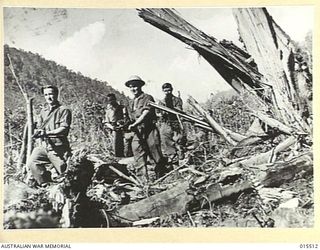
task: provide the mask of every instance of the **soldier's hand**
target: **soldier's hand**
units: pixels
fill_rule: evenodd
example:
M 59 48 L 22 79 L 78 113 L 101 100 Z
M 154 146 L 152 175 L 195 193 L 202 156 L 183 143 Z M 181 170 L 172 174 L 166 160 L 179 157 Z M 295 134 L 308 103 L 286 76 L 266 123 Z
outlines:
M 113 130 L 116 131 L 122 130 L 121 129 L 121 127 L 119 126 L 114 126 Z
M 134 124 L 130 124 L 128 127 L 129 132 L 130 131 L 133 131 L 134 130 L 136 126 Z
M 46 134 L 45 130 L 41 129 L 36 129 L 33 135 L 33 138 L 37 138 L 44 137 Z

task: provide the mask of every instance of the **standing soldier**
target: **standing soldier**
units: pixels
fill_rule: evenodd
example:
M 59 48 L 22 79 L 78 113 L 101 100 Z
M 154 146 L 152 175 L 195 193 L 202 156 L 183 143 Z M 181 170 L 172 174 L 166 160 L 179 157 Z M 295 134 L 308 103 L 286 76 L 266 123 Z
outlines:
M 174 162 L 178 160 L 177 157 L 182 160 L 184 157 L 184 146 L 186 142 L 186 138 L 183 133 L 183 128 L 182 124 L 177 115 L 169 113 L 161 113 L 161 121 L 162 121 L 160 130 L 162 146 L 164 155 L 168 158 L 169 162 Z M 181 98 L 177 97 L 172 94 L 173 88 L 170 83 L 165 83 L 162 87 L 165 97 L 160 103 L 160 104 L 172 109 L 174 109 L 182 111 L 182 105 L 183 103 Z
M 66 163 L 67 157 L 71 155 L 70 145 L 67 137 L 70 129 L 72 115 L 70 109 L 60 104 L 58 100 L 58 96 L 59 92 L 57 86 L 49 85 L 42 88 L 47 107 L 41 110 L 37 123 L 37 127 L 34 134 L 33 138 L 39 138 L 40 140 L 39 146 L 34 149 L 27 163 L 27 169 L 30 169 L 33 176 L 38 185 L 45 186 L 48 182 L 52 181 L 50 172 L 46 169 L 45 165 L 51 163 L 59 174 L 63 173 L 66 169 L 67 165 Z
M 124 151 L 124 138 L 122 128 L 125 117 L 126 111 L 124 111 L 124 106 L 120 105 L 117 101 L 115 94 L 112 93 L 107 95 L 107 108 L 105 113 L 105 117 L 104 124 L 106 127 L 112 131 L 113 149 L 114 155 L 117 157 L 123 157 L 125 156 Z
M 145 83 L 139 76 L 133 76 L 124 84 L 129 87 L 134 96 L 134 99 L 132 105 L 132 118 L 136 120 L 129 126 L 129 130 L 134 132 L 132 143 L 132 149 L 133 153 L 136 163 L 137 173 L 140 177 L 145 176 L 148 181 L 147 162 L 148 155 L 156 164 L 155 169 L 156 177 L 158 178 L 162 176 L 167 172 L 166 165 L 166 161 L 162 154 L 161 149 L 159 132 L 156 126 L 156 116 L 154 108 L 148 104 L 150 101 L 155 102 L 152 96 L 147 94 L 142 91 L 142 87 Z

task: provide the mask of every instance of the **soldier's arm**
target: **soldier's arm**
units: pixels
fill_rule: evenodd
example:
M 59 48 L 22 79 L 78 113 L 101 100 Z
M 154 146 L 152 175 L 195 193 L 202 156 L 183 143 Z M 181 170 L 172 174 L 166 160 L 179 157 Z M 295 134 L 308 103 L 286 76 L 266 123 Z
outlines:
M 62 127 L 64 126 L 60 127 L 56 129 L 50 131 L 46 131 L 46 135 L 50 136 L 57 135 L 61 135 L 66 133 L 68 129 L 67 127 Z
M 133 124 L 129 125 L 128 129 L 131 130 L 133 129 L 143 122 L 148 114 L 150 113 L 150 110 L 148 109 L 144 109 L 146 110 L 143 110 L 142 114 L 139 116 Z
M 183 109 L 183 104 L 182 99 L 178 97 L 176 108 L 182 111 Z
M 105 115 L 103 122 L 103 125 L 109 129 L 113 130 L 114 128 L 114 127 L 111 122 L 111 120 L 108 113 L 108 110 L 106 110 Z
M 62 112 L 62 114 L 59 120 L 59 127 L 53 130 L 47 131 L 46 130 L 46 135 L 51 136 L 65 135 L 68 133 L 71 123 L 71 111 L 68 109 L 64 109 Z
M 136 121 L 127 128 L 130 130 L 131 130 L 143 122 L 147 117 L 151 111 L 151 109 L 153 109 L 149 104 L 150 100 L 152 102 L 154 102 L 154 100 L 152 96 L 148 95 L 145 99 L 144 101 L 144 105 L 142 113 L 136 120 Z

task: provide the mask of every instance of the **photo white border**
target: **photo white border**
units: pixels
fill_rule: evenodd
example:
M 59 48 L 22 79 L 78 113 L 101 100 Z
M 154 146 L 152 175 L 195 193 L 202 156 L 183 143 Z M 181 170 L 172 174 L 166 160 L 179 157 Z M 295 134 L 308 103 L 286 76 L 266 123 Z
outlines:
M 240 242 L 247 243 L 285 242 L 286 243 L 311 243 L 320 242 L 319 205 L 320 200 L 319 191 L 320 174 L 319 173 L 319 156 L 315 153 L 319 151 L 319 130 L 314 130 L 314 183 L 315 191 L 314 195 L 315 207 L 315 219 L 314 228 L 292 229 L 266 228 L 154 228 L 111 228 L 79 229 L 48 229 L 6 230 L 0 229 L 0 242 L 56 242 L 85 243 L 112 242 L 116 243 L 151 242 L 168 242 L 172 243 L 185 242 L 212 242 L 219 243 L 223 242 L 234 243 Z M 320 20 L 319 16 L 320 4 L 320 0 L 266 0 L 262 1 L 242 0 L 172 0 L 168 1 L 162 0 L 134 0 L 130 1 L 118 0 L 58 0 L 54 1 L 46 0 L 0 0 L 1 12 L 1 19 L 0 34 L 3 35 L 3 7 L 70 8 L 129 8 L 152 7 L 174 7 L 176 8 L 187 7 L 251 7 L 286 6 L 309 5 L 314 6 L 314 10 L 315 18 L 314 22 L 313 51 L 313 75 L 314 97 L 313 101 L 314 113 L 314 128 L 317 128 L 319 113 L 319 106 L 315 104 L 319 101 L 320 86 L 319 85 L 319 40 Z M 4 91 L 3 64 L 1 62 L 1 90 L 0 95 L 1 105 L 0 119 L 3 129 L 4 107 Z M 4 144 L 3 133 L 1 133 L 1 158 L 3 163 L 3 154 Z M 1 60 L 3 61 L 3 45 L 1 47 Z M 2 197 L 1 202 L 0 213 L 3 215 Z M 0 171 L 0 179 L 3 179 L 3 171 Z M 2 195 L 3 189 L 3 183 L 2 181 L 0 186 Z M 1 216 L 1 225 L 3 225 L 3 216 Z

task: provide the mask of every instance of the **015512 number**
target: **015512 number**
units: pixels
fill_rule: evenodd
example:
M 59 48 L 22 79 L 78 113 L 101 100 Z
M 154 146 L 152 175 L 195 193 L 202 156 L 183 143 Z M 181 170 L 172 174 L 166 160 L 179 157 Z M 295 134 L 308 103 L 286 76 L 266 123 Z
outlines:
M 301 244 L 299 245 L 301 249 L 318 249 L 319 248 L 319 244 Z

